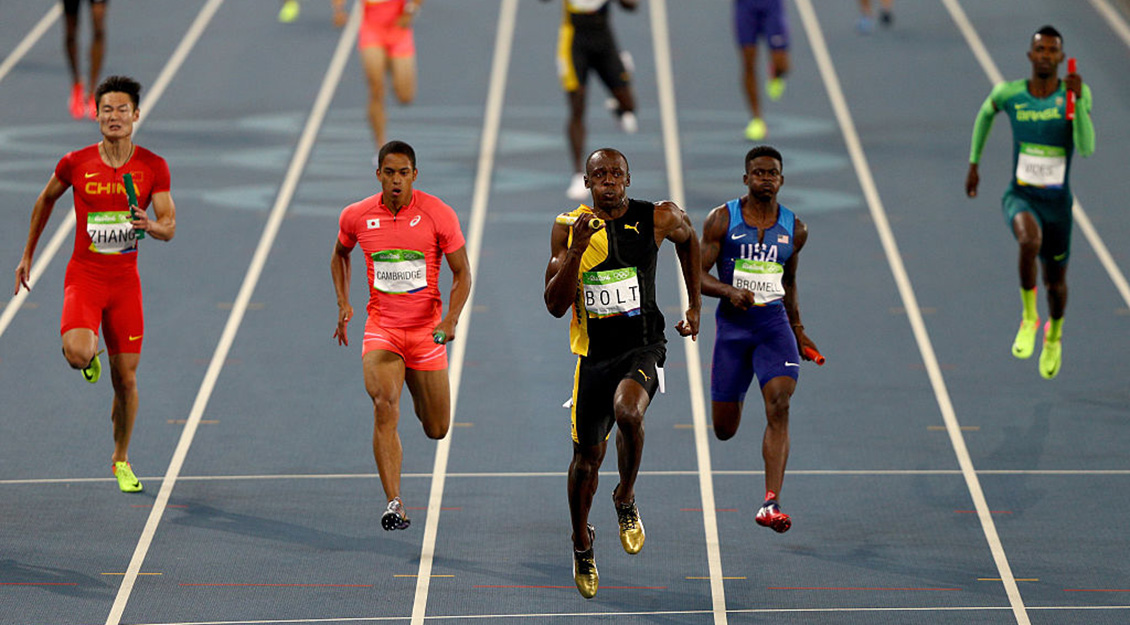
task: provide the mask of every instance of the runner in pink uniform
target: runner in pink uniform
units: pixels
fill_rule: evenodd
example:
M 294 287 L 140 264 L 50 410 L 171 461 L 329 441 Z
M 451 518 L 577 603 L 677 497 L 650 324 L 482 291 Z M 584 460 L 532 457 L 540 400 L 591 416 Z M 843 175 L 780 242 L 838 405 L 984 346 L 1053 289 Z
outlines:
M 417 415 L 428 438 L 443 439 L 450 426 L 450 394 L 445 343 L 454 339 L 456 325 L 471 290 L 471 274 L 463 235 L 455 211 L 435 196 L 412 188 L 418 174 L 414 150 L 406 143 L 394 140 L 381 148 L 377 173 L 383 191 L 346 207 L 340 215 L 338 236 L 331 262 L 331 272 L 338 300 L 339 316 L 334 336 L 341 345 L 348 345 L 347 325 L 354 315 L 350 301 L 351 251 L 359 244 L 365 256 L 369 294 L 362 358 L 365 385 L 374 405 L 373 453 L 388 503 L 381 520 L 384 530 L 406 529 L 410 523 L 399 495 L 402 451 L 398 430 L 400 393 L 407 382 Z M 446 259 L 453 276 L 447 315 L 443 315 L 439 283 L 441 256 Z
M 359 32 L 358 48 L 369 86 L 368 116 L 376 146 L 384 146 L 386 139 L 385 129 L 386 119 L 384 100 L 386 74 L 391 76 L 393 90 L 398 101 L 403 105 L 410 104 L 415 99 L 417 82 L 415 47 L 412 26 L 424 0 L 362 0 L 364 12 Z M 335 14 L 344 14 L 344 0 L 335 0 Z

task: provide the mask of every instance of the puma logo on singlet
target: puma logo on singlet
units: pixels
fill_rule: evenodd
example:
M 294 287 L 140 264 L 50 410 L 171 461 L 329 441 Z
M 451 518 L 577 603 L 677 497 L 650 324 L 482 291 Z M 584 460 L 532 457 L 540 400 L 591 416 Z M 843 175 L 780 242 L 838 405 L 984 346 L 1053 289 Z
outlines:
M 625 230 L 629 229 L 634 230 L 638 235 L 639 233 L 638 227 L 639 223 L 638 220 L 635 225 L 632 225 L 624 224 L 624 228 Z
M 644 378 L 645 382 L 650 380 L 650 378 L 646 373 L 641 370 L 643 369 L 637 369 L 637 370 Z

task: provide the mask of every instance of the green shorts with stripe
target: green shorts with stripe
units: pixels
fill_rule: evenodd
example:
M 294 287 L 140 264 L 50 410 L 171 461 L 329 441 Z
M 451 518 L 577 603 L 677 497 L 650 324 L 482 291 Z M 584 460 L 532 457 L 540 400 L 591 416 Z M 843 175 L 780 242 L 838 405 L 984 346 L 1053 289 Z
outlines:
M 1026 211 L 1034 216 L 1041 230 L 1041 246 L 1038 257 L 1047 265 L 1066 265 L 1070 256 L 1071 238 L 1073 222 L 1072 214 L 1073 196 L 1069 193 L 1064 193 L 1061 197 L 1045 198 L 1038 198 L 1015 187 L 1009 187 L 1002 198 L 1002 211 L 1007 225 L 1012 229 L 1012 223 L 1016 215 Z

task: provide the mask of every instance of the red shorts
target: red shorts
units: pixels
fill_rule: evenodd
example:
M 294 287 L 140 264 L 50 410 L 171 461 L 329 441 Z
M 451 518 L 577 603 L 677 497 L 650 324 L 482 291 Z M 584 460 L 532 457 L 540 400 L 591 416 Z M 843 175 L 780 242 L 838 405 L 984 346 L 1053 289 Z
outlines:
M 435 343 L 432 334 L 433 326 L 422 326 L 410 328 L 382 328 L 371 315 L 366 322 L 362 351 L 363 356 L 372 350 L 383 350 L 395 353 L 404 360 L 406 368 L 421 371 L 445 370 L 448 366 L 446 346 Z
M 98 336 L 100 325 L 104 326 L 104 339 L 109 355 L 120 353 L 140 353 L 144 334 L 144 318 L 141 285 L 136 269 L 125 271 L 118 274 L 109 274 L 88 268 L 81 263 L 71 262 L 67 268 L 64 286 L 64 299 L 60 327 L 61 334 L 76 328 L 90 329 Z
M 391 12 L 380 5 L 386 3 L 378 3 L 379 9 L 367 8 L 359 30 L 358 49 L 377 47 L 383 48 L 390 58 L 412 57 L 415 53 L 413 30 L 409 28 L 401 28 L 396 25 L 400 12 Z

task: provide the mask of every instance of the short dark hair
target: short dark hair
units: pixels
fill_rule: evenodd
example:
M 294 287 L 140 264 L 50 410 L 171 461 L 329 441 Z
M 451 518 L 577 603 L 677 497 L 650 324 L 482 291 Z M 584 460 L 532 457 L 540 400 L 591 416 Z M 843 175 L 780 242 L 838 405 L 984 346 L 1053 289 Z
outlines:
M 136 110 L 139 105 L 141 87 L 140 83 L 129 77 L 116 75 L 114 76 L 109 76 L 100 83 L 95 92 L 95 103 L 100 104 L 101 97 L 107 93 L 116 92 L 128 94 Z
M 748 168 L 749 164 L 755 159 L 762 156 L 767 156 L 776 159 L 783 166 L 783 158 L 780 152 L 776 149 L 767 145 L 760 145 L 749 150 L 746 155 L 744 163 L 746 168 Z
M 624 161 L 625 165 L 625 171 L 628 171 L 628 162 L 626 156 L 620 151 L 614 148 L 605 147 L 593 150 L 585 160 L 585 169 L 587 174 L 589 162 L 599 153 L 605 153 L 611 156 L 618 157 Z
M 1032 39 L 1038 36 L 1046 36 L 1058 38 L 1062 46 L 1063 42 L 1063 37 L 1057 29 L 1050 25 L 1045 25 L 1038 30 L 1033 34 Z
M 408 143 L 398 140 L 393 140 L 384 144 L 379 151 L 378 156 L 378 167 L 383 166 L 383 162 L 388 154 L 401 154 L 407 157 L 410 161 L 413 170 L 417 169 L 416 162 L 416 155 L 414 149 Z

